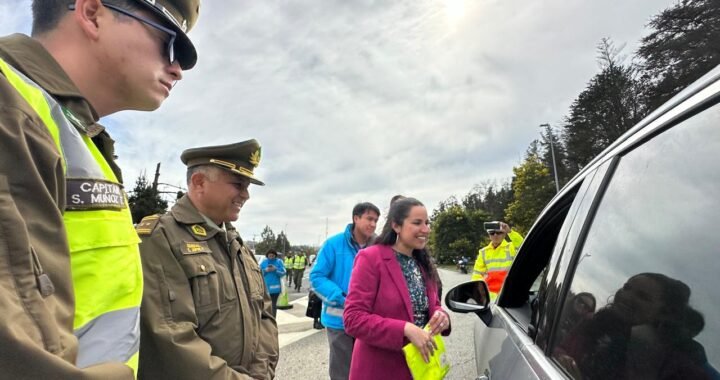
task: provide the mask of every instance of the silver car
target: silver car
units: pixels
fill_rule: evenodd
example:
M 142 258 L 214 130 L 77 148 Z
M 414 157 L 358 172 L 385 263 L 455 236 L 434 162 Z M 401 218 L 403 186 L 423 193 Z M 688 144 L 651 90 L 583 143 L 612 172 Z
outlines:
M 720 235 L 716 229 L 720 214 L 720 71 L 718 67 L 687 88 L 635 126 L 590 163 L 553 198 L 533 225 L 519 251 L 496 302 L 489 303 L 487 287 L 480 280 L 461 284 L 449 291 L 445 300 L 449 309 L 461 313 L 476 313 L 479 317 L 474 330 L 475 350 L 478 379 L 720 379 L 717 369 L 720 364 Z

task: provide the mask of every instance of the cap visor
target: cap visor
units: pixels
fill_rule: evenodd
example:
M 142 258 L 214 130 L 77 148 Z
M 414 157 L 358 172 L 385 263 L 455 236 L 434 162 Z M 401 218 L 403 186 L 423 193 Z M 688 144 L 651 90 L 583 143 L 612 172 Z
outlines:
M 197 59 L 197 53 L 195 48 L 189 38 L 182 29 L 169 20 L 165 14 L 154 6 L 143 1 L 138 2 L 146 7 L 145 8 L 150 10 L 162 19 L 166 21 L 162 24 L 176 32 L 176 38 L 174 46 L 175 56 L 180 66 L 184 70 L 189 70 L 195 66 Z
M 177 30 L 176 29 L 177 35 L 174 48 L 176 57 L 177 60 L 183 70 L 187 70 L 192 69 L 195 65 L 197 61 L 197 53 L 195 48 L 188 36 L 181 31 Z

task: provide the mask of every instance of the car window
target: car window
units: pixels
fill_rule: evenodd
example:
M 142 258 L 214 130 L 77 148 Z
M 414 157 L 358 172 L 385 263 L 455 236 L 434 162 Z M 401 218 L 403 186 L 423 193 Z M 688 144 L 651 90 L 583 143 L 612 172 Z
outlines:
M 720 363 L 720 293 L 716 290 L 720 285 L 717 260 L 720 249 L 720 236 L 715 227 L 720 211 L 720 171 L 717 164 L 720 154 L 720 106 L 715 105 L 644 143 L 621 158 L 604 193 L 578 257 L 575 272 L 564 302 L 551 353 L 552 357 L 571 377 L 588 379 L 677 378 L 718 378 L 717 368 Z

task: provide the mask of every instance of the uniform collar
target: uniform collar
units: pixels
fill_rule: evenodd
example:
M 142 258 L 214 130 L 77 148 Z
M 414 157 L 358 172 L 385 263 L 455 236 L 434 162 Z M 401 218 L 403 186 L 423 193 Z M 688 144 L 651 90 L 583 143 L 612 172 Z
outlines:
M 170 213 L 179 224 L 184 224 L 194 236 L 197 240 L 206 240 L 210 239 L 220 231 L 215 225 L 214 227 L 208 224 L 203 216 L 191 202 L 187 194 L 186 194 L 181 198 L 179 199 L 171 209 Z
M 77 118 L 82 122 L 87 130 L 83 131 L 90 137 L 94 137 L 104 131 L 104 127 L 96 123 L 99 118 L 93 107 L 83 96 L 79 90 L 56 60 L 37 40 L 22 34 L 14 34 L 9 36 L 0 38 L 0 56 L 10 64 L 40 86 L 52 96 L 57 99 Z
M 491 249 L 492 249 L 496 250 L 504 247 L 510 243 L 505 239 L 503 239 L 499 245 L 495 248 L 495 246 L 494 248 L 491 241 L 488 245 Z

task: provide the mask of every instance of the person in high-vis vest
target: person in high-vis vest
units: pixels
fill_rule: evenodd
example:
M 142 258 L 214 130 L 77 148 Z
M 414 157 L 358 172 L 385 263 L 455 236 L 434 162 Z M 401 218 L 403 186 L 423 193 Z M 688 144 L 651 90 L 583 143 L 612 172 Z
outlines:
M 285 253 L 285 258 L 283 262 L 286 269 L 287 281 L 287 285 L 290 286 L 292 282 L 293 276 L 293 257 L 292 253 L 287 252 L 289 253 Z
M 307 265 L 307 258 L 303 252 L 299 252 L 293 256 L 293 266 L 294 288 L 298 293 L 301 289 L 302 281 L 305 269 Z
M 150 110 L 158 108 L 182 73 L 193 66 L 197 55 L 185 32 L 197 20 L 199 0 L 117 0 L 105 2 L 98 0 L 33 0 L 32 37 L 18 34 L 0 38 L 0 267 L 0 329 L 0 369 L 6 378 L 72 378 L 133 379 L 139 347 L 139 311 L 143 285 L 137 235 L 134 231 L 119 168 L 114 161 L 113 141 L 97 120 L 121 110 Z M 168 42 L 161 41 L 155 33 L 169 34 Z
M 500 228 L 488 229 L 487 232 L 491 241 L 486 247 L 480 249 L 473 269 L 472 280 L 484 280 L 488 286 L 492 301 L 496 298 L 501 288 L 517 252 L 517 248 L 522 244 L 523 238 L 518 232 L 512 230 L 509 225 L 503 222 L 491 222 L 487 225 L 499 225 Z M 507 237 L 511 241 L 506 241 Z

